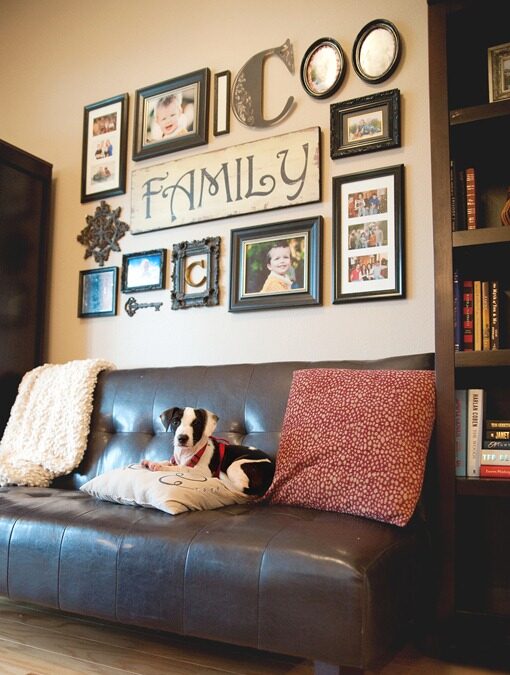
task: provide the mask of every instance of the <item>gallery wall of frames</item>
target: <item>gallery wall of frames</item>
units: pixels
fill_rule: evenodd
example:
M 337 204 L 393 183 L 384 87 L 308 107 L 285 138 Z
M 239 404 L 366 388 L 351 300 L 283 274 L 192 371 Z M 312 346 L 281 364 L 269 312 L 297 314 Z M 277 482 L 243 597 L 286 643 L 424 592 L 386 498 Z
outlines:
M 400 32 L 392 22 L 379 18 L 366 24 L 355 38 L 350 56 L 333 37 L 318 38 L 300 55 L 295 54 L 291 37 L 274 48 L 263 48 L 247 60 L 237 74 L 225 69 L 213 74 L 207 67 L 137 89 L 89 104 L 84 108 L 81 177 L 81 203 L 92 202 L 85 226 L 75 239 L 85 248 L 84 259 L 91 258 L 97 267 L 79 271 L 78 318 L 114 317 L 120 309 L 132 318 L 141 310 L 164 311 L 227 305 L 230 313 L 322 305 L 323 216 L 292 218 L 292 207 L 321 202 L 321 130 L 317 125 L 289 133 L 269 133 L 292 114 L 297 102 L 290 95 L 277 115 L 267 119 L 262 105 L 265 61 L 276 58 L 293 74 L 297 65 L 303 90 L 318 103 L 336 94 L 336 101 L 330 105 L 330 159 L 339 163 L 345 158 L 401 146 L 401 92 L 395 88 L 341 101 L 342 84 L 349 61 L 357 76 L 368 85 L 383 83 L 398 69 L 402 52 Z M 367 162 L 365 171 L 333 177 L 332 241 L 333 304 L 405 298 L 404 227 L 404 164 L 374 169 Z M 281 221 L 230 229 L 230 259 L 224 273 L 228 275 L 225 298 L 220 295 L 220 256 L 222 245 L 219 235 L 182 242 L 178 236 L 180 226 L 281 209 Z M 210 135 L 229 135 L 232 117 L 253 132 L 253 140 L 214 151 L 205 150 Z M 107 199 L 125 193 L 129 154 L 133 162 L 156 158 L 155 162 L 135 164 L 132 170 L 130 213 L 111 208 Z M 175 240 L 170 250 L 144 247 L 144 233 L 175 229 Z M 124 236 L 139 238 L 138 250 L 122 255 L 122 268 L 108 265 L 110 252 L 121 252 Z M 168 289 L 167 301 L 153 301 L 149 292 Z M 133 116 L 133 146 L 128 148 L 128 123 Z M 180 151 L 201 147 L 194 154 L 179 155 Z M 209 120 L 210 100 L 213 120 Z

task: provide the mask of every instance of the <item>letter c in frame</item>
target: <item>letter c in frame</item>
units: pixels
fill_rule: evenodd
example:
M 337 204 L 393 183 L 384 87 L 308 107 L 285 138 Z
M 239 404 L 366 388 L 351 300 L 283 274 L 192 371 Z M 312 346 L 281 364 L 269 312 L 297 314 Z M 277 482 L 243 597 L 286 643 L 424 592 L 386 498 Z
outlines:
M 202 286 L 206 282 L 207 274 L 205 273 L 203 277 L 199 280 L 193 280 L 193 272 L 196 266 L 206 269 L 206 264 L 204 260 L 200 260 L 191 263 L 186 267 L 184 275 L 186 284 L 192 287 L 196 288 Z

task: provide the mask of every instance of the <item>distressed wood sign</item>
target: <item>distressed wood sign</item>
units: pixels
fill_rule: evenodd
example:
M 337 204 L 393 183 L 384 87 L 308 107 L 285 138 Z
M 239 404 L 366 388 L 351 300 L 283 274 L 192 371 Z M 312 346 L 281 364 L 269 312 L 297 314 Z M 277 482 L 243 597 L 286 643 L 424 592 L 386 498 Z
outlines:
M 320 127 L 307 129 L 178 160 L 133 170 L 130 232 L 136 234 L 249 213 L 320 201 Z

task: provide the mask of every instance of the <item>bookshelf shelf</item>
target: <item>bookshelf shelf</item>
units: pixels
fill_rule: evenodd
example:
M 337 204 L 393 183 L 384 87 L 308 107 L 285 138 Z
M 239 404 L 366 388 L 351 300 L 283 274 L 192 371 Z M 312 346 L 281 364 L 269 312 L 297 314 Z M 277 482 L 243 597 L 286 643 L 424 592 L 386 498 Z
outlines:
M 466 230 L 456 231 L 452 233 L 452 243 L 454 248 L 460 247 L 477 246 L 510 243 L 510 227 L 501 226 L 499 227 L 494 227 L 480 228 L 472 230 Z
M 501 349 L 497 350 L 455 352 L 455 367 L 467 368 L 510 367 L 510 349 Z
M 474 122 L 492 119 L 503 116 L 510 115 L 510 100 L 496 102 L 462 108 L 450 111 L 450 125 L 452 126 Z
M 510 497 L 510 480 L 499 479 L 495 480 L 487 478 L 456 478 L 456 493 L 461 496 L 480 497 Z

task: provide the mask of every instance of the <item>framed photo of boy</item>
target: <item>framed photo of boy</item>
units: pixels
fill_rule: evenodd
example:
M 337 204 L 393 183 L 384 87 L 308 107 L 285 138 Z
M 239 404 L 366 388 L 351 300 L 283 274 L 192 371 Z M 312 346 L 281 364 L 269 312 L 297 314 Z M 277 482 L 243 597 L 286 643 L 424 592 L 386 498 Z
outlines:
M 333 239 L 334 303 L 365 300 L 404 298 L 404 227 L 403 223 L 404 205 L 404 164 L 391 167 L 333 178 Z
M 136 96 L 135 120 L 133 146 L 133 160 L 139 160 L 202 145 L 208 143 L 208 122 L 210 70 L 206 68 L 137 90 Z
M 331 144 L 330 153 L 332 159 L 339 158 L 356 154 L 376 151 L 401 146 L 400 126 L 400 91 L 395 89 L 330 105 Z
M 230 291 L 229 311 L 234 312 L 314 305 L 320 305 L 322 301 L 321 273 L 322 267 L 322 217 L 306 218 L 253 227 L 231 230 Z
M 142 292 L 163 289 L 165 281 L 166 259 L 166 249 L 159 249 L 142 252 L 124 254 L 122 260 L 121 293 Z
M 85 318 L 113 316 L 117 314 L 117 291 L 118 269 L 117 267 L 105 268 L 80 271 L 79 286 L 78 313 L 78 317 Z
M 81 195 L 82 203 L 122 194 L 126 192 L 126 170 L 127 148 L 128 118 L 128 93 L 85 106 L 84 111 L 82 156 Z

